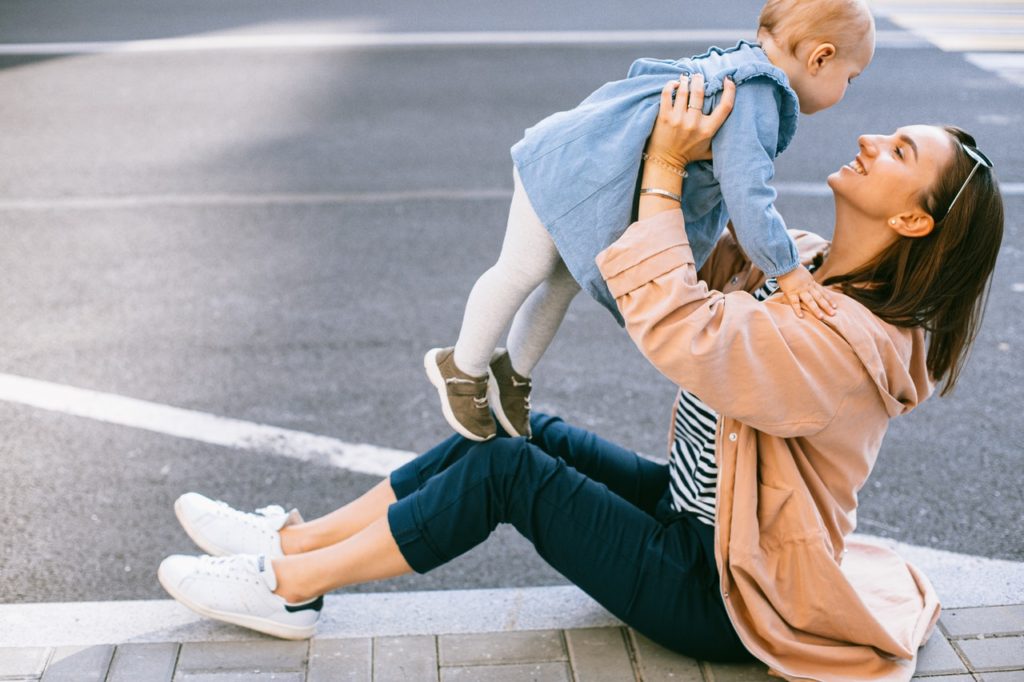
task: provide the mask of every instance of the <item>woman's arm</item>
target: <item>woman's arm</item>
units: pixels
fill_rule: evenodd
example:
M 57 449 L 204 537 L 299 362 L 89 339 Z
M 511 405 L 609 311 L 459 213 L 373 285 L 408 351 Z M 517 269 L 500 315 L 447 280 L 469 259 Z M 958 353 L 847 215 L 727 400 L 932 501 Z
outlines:
M 631 337 L 644 355 L 673 382 L 695 393 L 712 408 L 774 435 L 795 436 L 817 432 L 833 418 L 845 394 L 863 374 L 856 356 L 831 327 L 808 318 L 800 319 L 781 301 L 758 302 L 745 291 L 726 295 L 710 289 L 697 278 L 678 203 L 662 196 L 641 194 L 639 220 L 597 258 L 598 265 L 617 301 Z M 699 144 L 709 141 L 722 117 L 701 117 L 700 110 L 681 111 L 680 95 L 673 104 L 663 91 L 662 109 L 649 142 L 647 155 L 675 163 L 703 157 L 710 151 Z M 657 187 L 670 191 L 683 183 L 671 169 L 648 161 L 644 166 L 642 187 L 654 187 L 656 183 L 679 183 Z M 832 377 L 845 377 L 847 385 L 836 385 Z
M 642 174 L 638 218 L 642 220 L 663 211 L 680 209 L 681 198 L 671 198 L 659 193 L 644 193 L 644 189 L 656 189 L 681 197 L 685 166 L 692 161 L 711 158 L 711 139 L 732 111 L 736 87 L 730 78 L 725 81 L 722 98 L 717 108 L 708 117 L 702 114 L 704 99 L 704 76 L 699 73 L 690 78 L 683 76 L 677 81 L 670 81 L 662 90 L 659 114 L 646 148 Z

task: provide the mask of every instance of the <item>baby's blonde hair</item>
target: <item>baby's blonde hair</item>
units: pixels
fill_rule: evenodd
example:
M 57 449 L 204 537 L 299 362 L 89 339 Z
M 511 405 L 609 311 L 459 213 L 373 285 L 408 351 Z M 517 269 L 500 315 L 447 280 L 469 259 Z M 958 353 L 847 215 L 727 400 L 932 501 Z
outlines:
M 780 45 L 794 55 L 800 43 L 810 40 L 818 42 L 832 42 L 838 50 L 852 49 L 861 43 L 872 31 L 875 22 L 864 0 L 768 0 L 763 7 L 759 19 L 759 31 L 767 31 Z

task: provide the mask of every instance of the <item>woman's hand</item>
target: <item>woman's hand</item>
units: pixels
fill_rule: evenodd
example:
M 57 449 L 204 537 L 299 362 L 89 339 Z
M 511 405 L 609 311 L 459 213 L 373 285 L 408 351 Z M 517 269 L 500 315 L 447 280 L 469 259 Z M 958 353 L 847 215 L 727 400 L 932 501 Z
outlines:
M 670 81 L 662 91 L 659 113 L 645 151 L 651 156 L 658 158 L 681 169 L 692 161 L 712 158 L 711 139 L 731 112 L 735 101 L 735 83 L 730 79 L 725 80 L 721 99 L 717 107 L 707 116 L 702 113 L 704 101 L 704 76 L 698 72 L 691 77 L 683 76 L 677 81 Z

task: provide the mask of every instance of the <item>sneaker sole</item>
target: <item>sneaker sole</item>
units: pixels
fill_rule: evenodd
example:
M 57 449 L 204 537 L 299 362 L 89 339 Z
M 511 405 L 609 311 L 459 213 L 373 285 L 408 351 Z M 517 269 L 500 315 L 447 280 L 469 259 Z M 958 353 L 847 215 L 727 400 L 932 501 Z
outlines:
M 183 529 L 194 543 L 204 552 L 210 555 L 217 556 L 227 556 L 236 552 L 230 551 L 213 544 L 206 540 L 191 524 L 186 515 L 180 498 L 175 501 L 174 506 L 175 515 Z M 261 550 L 252 552 L 253 553 L 260 553 Z
M 493 413 L 505 431 L 512 437 L 518 437 L 524 435 L 512 426 L 511 422 L 503 411 L 498 384 L 492 372 L 488 370 L 489 377 L 488 384 L 487 397 Z
M 447 397 L 446 385 L 438 367 L 436 357 L 441 349 L 432 349 L 425 354 L 424 361 L 424 367 L 429 381 L 437 390 L 439 395 L 444 418 L 452 429 L 467 439 L 479 442 L 485 442 L 495 436 L 482 437 L 466 429 L 455 417 Z
M 295 640 L 308 639 L 314 635 L 316 629 L 315 625 L 302 627 L 286 625 L 259 617 L 219 611 L 211 609 L 189 599 L 166 581 L 162 572 L 158 569 L 158 580 L 167 593 L 179 603 L 200 615 L 208 618 L 240 626 L 283 639 Z

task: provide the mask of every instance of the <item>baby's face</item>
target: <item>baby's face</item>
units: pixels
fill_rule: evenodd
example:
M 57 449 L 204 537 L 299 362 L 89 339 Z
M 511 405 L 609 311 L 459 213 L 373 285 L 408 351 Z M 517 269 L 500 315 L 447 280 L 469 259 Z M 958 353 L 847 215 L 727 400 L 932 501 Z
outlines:
M 799 99 L 801 112 L 805 114 L 812 114 L 835 105 L 843 98 L 850 82 L 866 68 L 872 59 L 874 50 L 873 34 L 872 39 L 864 41 L 857 47 L 822 63 L 815 73 L 808 70 L 805 60 L 800 71 L 791 80 L 791 84 Z

